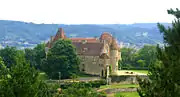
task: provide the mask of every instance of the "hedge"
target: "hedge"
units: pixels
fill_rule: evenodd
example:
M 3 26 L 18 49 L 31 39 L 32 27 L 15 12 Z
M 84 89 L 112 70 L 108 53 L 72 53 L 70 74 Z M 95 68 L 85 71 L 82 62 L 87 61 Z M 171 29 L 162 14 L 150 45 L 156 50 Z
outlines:
M 97 80 L 97 81 L 83 82 L 73 82 L 75 83 L 66 82 L 66 83 L 61 85 L 60 87 L 63 89 L 67 89 L 69 87 L 84 88 L 98 88 L 102 85 L 106 85 L 106 81 L 104 80 Z

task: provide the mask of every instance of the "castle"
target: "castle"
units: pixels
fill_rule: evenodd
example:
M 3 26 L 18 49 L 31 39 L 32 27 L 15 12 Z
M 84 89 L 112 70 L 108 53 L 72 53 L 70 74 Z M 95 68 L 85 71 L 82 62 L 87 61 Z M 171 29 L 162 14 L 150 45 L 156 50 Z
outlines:
M 109 75 L 109 71 L 111 71 L 112 74 L 116 74 L 118 70 L 118 62 L 121 58 L 120 46 L 118 45 L 117 41 L 113 36 L 106 32 L 103 33 L 100 37 L 101 38 L 70 38 L 66 37 L 64 30 L 61 28 L 59 28 L 55 36 L 51 36 L 50 40 L 47 42 L 46 46 L 47 48 L 51 48 L 53 43 L 59 39 L 69 39 L 71 40 L 73 45 L 76 47 L 77 53 L 79 56 L 81 60 L 80 66 L 80 71 L 82 71 L 85 73 L 95 75 L 106 76 L 106 74 Z

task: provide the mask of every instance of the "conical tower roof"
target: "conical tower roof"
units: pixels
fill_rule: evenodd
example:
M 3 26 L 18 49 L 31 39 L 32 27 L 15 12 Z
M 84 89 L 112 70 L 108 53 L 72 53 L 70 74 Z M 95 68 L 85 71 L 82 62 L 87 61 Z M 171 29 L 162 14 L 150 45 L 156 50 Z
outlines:
M 116 40 L 114 38 L 112 39 L 111 48 L 113 50 L 118 50 L 119 48 Z
M 61 28 L 59 28 L 54 39 L 54 41 L 58 40 L 59 39 L 64 39 L 65 38 L 65 34 L 63 29 Z

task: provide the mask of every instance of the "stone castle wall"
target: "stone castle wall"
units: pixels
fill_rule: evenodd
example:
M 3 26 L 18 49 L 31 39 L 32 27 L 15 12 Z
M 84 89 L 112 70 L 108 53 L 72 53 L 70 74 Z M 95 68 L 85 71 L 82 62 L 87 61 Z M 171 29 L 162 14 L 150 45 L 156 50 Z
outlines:
M 88 74 L 96 75 L 100 75 L 102 71 L 104 68 L 103 69 L 104 61 L 104 60 L 99 58 L 99 56 L 79 56 L 81 60 L 80 69 L 80 71 L 82 71 Z

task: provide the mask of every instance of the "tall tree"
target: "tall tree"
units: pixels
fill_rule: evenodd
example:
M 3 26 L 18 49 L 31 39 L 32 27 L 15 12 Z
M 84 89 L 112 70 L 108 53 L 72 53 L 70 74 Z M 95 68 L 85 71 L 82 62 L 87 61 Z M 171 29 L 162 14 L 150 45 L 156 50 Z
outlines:
M 54 79 L 58 79 L 59 72 L 61 72 L 62 78 L 70 78 L 70 77 L 73 73 L 77 73 L 79 69 L 79 64 L 80 62 L 78 57 L 76 51 L 75 47 L 73 46 L 70 40 L 67 40 L 61 39 L 57 41 L 49 51 L 47 57 L 47 59 L 44 59 L 42 65 L 43 70 L 45 71 L 50 78 Z
M 36 66 L 37 68 L 37 64 L 35 60 L 37 58 L 35 56 L 36 54 L 34 50 L 35 49 L 26 48 L 25 51 L 25 56 L 26 60 L 30 63 L 31 66 Z
M 41 70 L 41 61 L 44 60 L 42 59 L 46 57 L 45 50 L 45 44 L 43 43 L 39 44 L 33 49 L 27 48 L 25 50 L 25 57 L 28 62 L 30 62 L 30 65 L 34 66 L 35 68 Z
M 148 81 L 147 79 L 145 80 L 139 79 L 140 87 L 140 88 L 138 91 L 141 97 L 180 97 L 180 70 L 180 53 L 179 55 L 180 49 L 180 12 L 177 8 L 176 10 L 170 9 L 169 11 L 168 9 L 168 14 L 171 14 L 175 16 L 176 18 L 172 23 L 172 27 L 165 28 L 163 25 L 159 24 L 158 25 L 159 28 L 163 35 L 164 41 L 165 44 L 163 48 L 157 47 L 157 55 L 158 61 L 156 61 L 156 64 L 153 64 L 150 70 L 149 79 Z
M 123 67 L 127 67 L 129 65 L 135 65 L 134 62 L 135 64 L 135 60 L 136 50 L 133 48 L 123 48 L 121 49 L 122 57 L 122 61 L 121 59 L 119 63 L 120 65 L 119 66 Z
M 37 68 L 41 70 L 41 66 L 40 68 L 42 59 L 46 57 L 45 48 L 45 44 L 44 43 L 40 43 L 42 44 L 38 44 L 34 49 L 33 48 L 35 55 L 36 69 Z
M 24 52 L 20 50 L 16 50 L 18 49 L 15 47 L 10 47 L 9 46 L 5 47 L 5 48 L 0 50 L 0 55 L 2 58 L 5 64 L 9 67 L 14 64 L 15 66 L 17 63 L 17 59 L 20 60 L 21 60 L 21 59 L 25 61 L 24 58 L 21 57 L 24 57 Z
M 10 69 L 9 67 L 8 69 L 6 65 L 5 65 L 1 58 L 0 59 L 0 97 L 52 97 L 52 94 L 50 93 L 46 84 L 38 79 L 38 75 L 39 73 L 31 66 L 24 61 L 25 59 L 26 58 L 22 59 L 15 58 L 16 60 L 16 65 L 11 65 Z M 22 56 L 21 58 L 23 58 L 23 56 L 24 55 L 20 55 L 18 56 Z
M 154 55 L 156 52 L 156 46 L 152 45 L 144 45 L 144 47 L 140 49 L 137 53 L 138 53 L 138 56 L 136 58 L 137 62 L 141 67 L 142 63 L 141 61 L 139 64 L 139 60 L 143 60 L 145 64 L 144 65 L 145 67 L 149 67 L 150 64 L 153 57 L 156 57 Z

